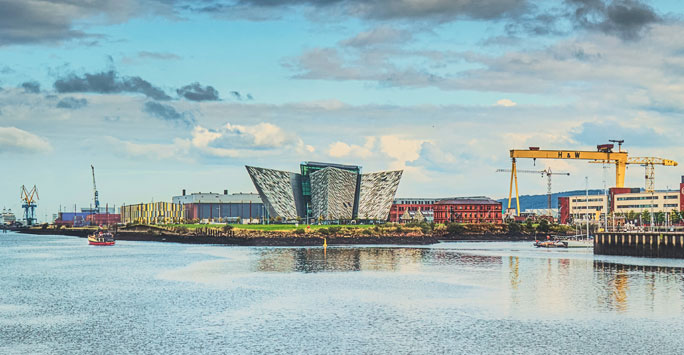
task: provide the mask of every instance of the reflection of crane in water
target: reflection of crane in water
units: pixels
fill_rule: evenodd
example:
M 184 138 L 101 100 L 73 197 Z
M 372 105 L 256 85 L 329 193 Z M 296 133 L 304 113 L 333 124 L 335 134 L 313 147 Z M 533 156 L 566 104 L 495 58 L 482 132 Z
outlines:
M 21 199 L 23 203 L 22 206 L 24 210 L 24 218 L 28 226 L 34 225 L 36 221 L 35 214 L 35 209 L 37 206 L 36 202 L 39 198 L 37 189 L 35 184 L 29 192 L 24 185 L 22 185 L 21 190 Z

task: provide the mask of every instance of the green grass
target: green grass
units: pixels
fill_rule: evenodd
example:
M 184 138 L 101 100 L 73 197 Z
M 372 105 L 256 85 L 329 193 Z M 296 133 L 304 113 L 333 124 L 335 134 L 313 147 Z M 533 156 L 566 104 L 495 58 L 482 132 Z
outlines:
M 264 225 L 258 224 L 230 224 L 236 229 L 252 230 L 273 231 L 288 231 L 306 228 L 306 225 L 301 224 L 297 227 L 293 224 L 268 224 Z M 182 226 L 189 229 L 204 228 L 208 227 L 211 228 L 221 228 L 225 225 L 215 224 L 169 224 L 163 226 L 168 227 L 177 227 Z M 373 225 L 339 225 L 340 227 L 363 228 L 369 228 Z M 321 228 L 326 228 L 338 225 L 310 225 L 312 231 Z

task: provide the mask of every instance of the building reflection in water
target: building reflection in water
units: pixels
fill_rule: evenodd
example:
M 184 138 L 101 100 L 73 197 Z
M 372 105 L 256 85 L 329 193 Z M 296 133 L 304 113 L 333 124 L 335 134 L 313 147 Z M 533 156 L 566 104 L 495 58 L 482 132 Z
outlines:
M 610 309 L 620 312 L 626 312 L 637 302 L 641 304 L 641 308 L 647 309 L 651 312 L 657 311 L 656 305 L 671 307 L 684 305 L 684 283 L 682 278 L 684 274 L 684 269 L 679 267 L 648 266 L 642 265 L 628 265 L 595 261 L 594 268 L 597 279 L 601 284 L 599 288 L 602 292 L 598 296 L 598 304 L 604 304 Z M 632 288 L 636 292 L 631 292 Z
M 501 264 L 501 257 L 471 255 L 423 248 L 329 248 L 285 248 L 259 249 L 251 270 L 262 272 L 302 272 L 306 273 L 327 272 L 375 271 L 388 271 L 417 270 L 426 265 L 476 265 L 480 267 Z

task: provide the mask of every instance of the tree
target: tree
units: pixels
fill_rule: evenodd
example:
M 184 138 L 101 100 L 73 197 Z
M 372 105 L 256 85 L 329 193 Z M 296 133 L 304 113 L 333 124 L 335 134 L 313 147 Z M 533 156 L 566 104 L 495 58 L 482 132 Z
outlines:
M 548 233 L 549 231 L 549 224 L 548 220 L 544 219 L 542 219 L 539 224 L 538 226 L 538 230 L 543 233 Z
M 651 215 L 649 211 L 647 210 L 643 210 L 641 214 L 641 223 L 644 224 L 650 224 L 651 222 Z
M 666 220 L 666 216 L 664 212 L 656 212 L 654 216 L 654 219 L 657 224 L 664 224 Z
M 676 224 L 680 223 L 682 219 L 680 213 L 675 209 L 674 208 L 670 214 L 670 223 L 672 224 Z
M 533 220 L 532 219 L 528 217 L 526 220 L 525 225 L 526 229 L 531 232 L 534 228 L 533 224 Z
M 627 220 L 631 223 L 638 219 L 638 215 L 635 211 L 631 210 L 626 214 Z
M 520 233 L 522 229 L 520 225 L 517 222 L 513 221 L 508 224 L 508 230 L 509 234 L 518 234 Z

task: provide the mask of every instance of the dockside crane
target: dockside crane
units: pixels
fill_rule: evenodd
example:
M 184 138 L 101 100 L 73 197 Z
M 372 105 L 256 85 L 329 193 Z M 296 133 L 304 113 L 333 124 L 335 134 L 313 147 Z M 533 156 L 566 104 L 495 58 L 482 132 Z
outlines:
M 668 166 L 678 166 L 677 162 L 673 160 L 665 159 L 657 157 L 631 157 L 627 159 L 626 165 L 640 165 L 645 167 L 645 192 L 655 192 L 655 165 Z M 599 163 L 603 164 L 614 163 L 603 160 L 590 161 L 590 163 Z
M 99 203 L 98 192 L 96 186 L 95 176 L 94 167 L 95 166 L 91 165 L 92 173 L 93 184 L 94 198 L 94 203 L 95 209 L 99 214 Z
M 552 172 L 551 168 L 547 167 L 546 169 L 542 170 L 517 170 L 516 173 L 540 174 L 542 177 L 546 176 L 547 180 L 547 215 L 552 216 L 551 209 L 552 211 L 552 175 L 561 175 L 568 176 L 571 174 L 567 172 Z M 512 173 L 514 169 L 497 169 L 496 172 L 507 172 Z M 517 191 L 517 177 L 516 179 L 516 193 Z M 519 215 L 519 210 L 517 214 Z M 518 206 L 519 209 L 519 203 Z
M 597 151 L 558 150 L 540 150 L 539 147 L 530 147 L 526 150 L 510 150 L 510 155 L 512 162 L 510 185 L 509 190 L 508 208 L 510 211 L 512 199 L 513 185 L 515 181 L 516 201 L 517 208 L 515 213 L 519 215 L 520 211 L 519 194 L 518 190 L 516 162 L 517 159 L 526 158 L 533 159 L 536 163 L 536 159 L 563 159 L 599 161 L 604 161 L 612 163 L 616 165 L 616 187 L 623 187 L 625 174 L 626 164 L 628 157 L 628 152 L 620 150 L 622 142 L 619 142 L 620 146 L 618 152 L 613 152 L 614 144 L 607 144 L 597 145 Z
M 39 200 L 38 192 L 35 184 L 32 189 L 28 190 L 24 185 L 22 185 L 20 195 L 22 202 L 22 207 L 24 210 L 24 218 L 28 226 L 34 225 L 36 221 L 35 214 L 35 209 L 37 205 L 36 201 Z

